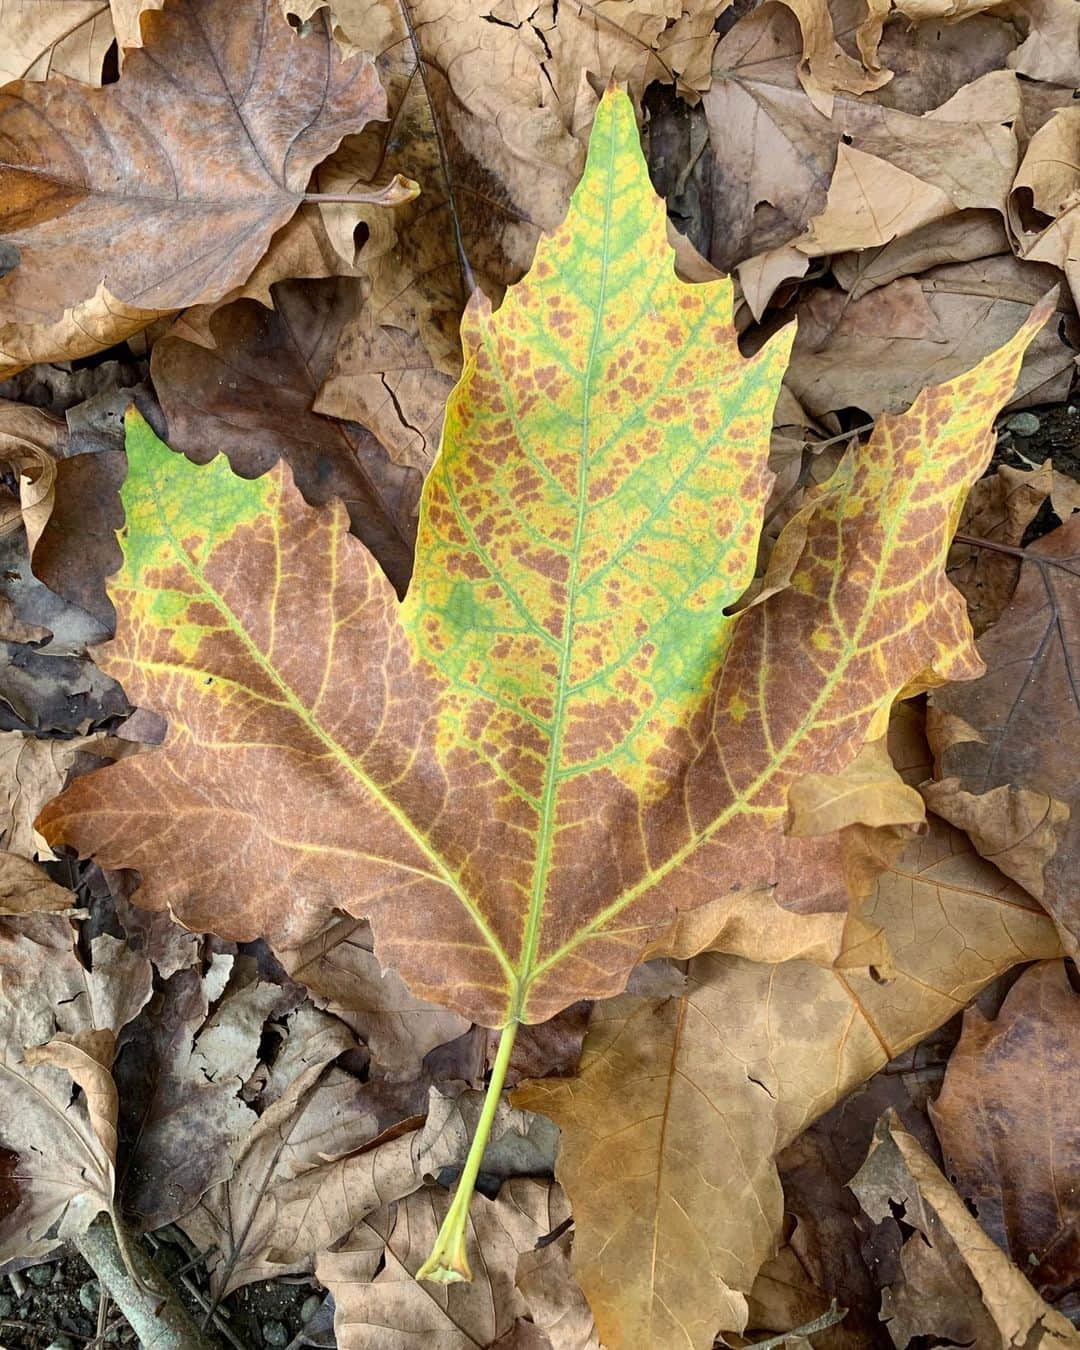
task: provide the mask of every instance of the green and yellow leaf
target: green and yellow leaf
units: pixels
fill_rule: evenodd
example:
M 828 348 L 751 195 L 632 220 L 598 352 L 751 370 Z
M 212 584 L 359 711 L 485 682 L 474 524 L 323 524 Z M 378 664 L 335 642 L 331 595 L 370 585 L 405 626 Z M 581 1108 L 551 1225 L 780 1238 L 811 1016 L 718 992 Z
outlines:
M 415 992 L 493 1027 L 546 1019 L 575 999 L 616 994 L 643 953 L 663 949 L 682 914 L 726 894 L 766 890 L 789 912 L 843 911 L 848 906 L 838 836 L 785 834 L 789 790 L 807 774 L 837 775 L 884 726 L 891 703 L 904 688 L 979 671 L 962 602 L 941 571 L 957 510 L 989 454 L 992 424 L 1044 311 L 972 372 L 921 395 L 907 414 L 884 418 L 781 537 L 784 581 L 749 607 L 729 614 L 750 583 L 770 480 L 766 462 L 771 416 L 792 335 L 784 330 L 749 360 L 738 352 L 729 282 L 689 286 L 675 277 L 662 206 L 650 187 L 629 99 L 613 91 L 600 103 L 585 172 L 563 226 L 540 243 L 532 269 L 494 314 L 478 294 L 464 319 L 465 370 L 450 399 L 441 451 L 424 490 L 414 583 L 401 605 L 340 509 L 307 509 L 283 468 L 252 482 L 236 478 L 223 458 L 195 469 L 130 414 L 124 563 L 112 586 L 119 630 L 102 663 L 135 701 L 169 717 L 167 744 L 80 779 L 41 819 L 48 839 L 142 873 L 141 901 L 197 929 L 297 946 L 336 908 L 371 918 L 379 958 L 402 974 Z

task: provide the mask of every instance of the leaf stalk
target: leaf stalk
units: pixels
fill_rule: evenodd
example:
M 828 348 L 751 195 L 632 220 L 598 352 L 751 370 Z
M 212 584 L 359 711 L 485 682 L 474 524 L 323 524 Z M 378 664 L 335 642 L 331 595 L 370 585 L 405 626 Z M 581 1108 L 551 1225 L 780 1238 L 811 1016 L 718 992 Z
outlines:
M 445 1284 L 472 1280 L 472 1273 L 467 1259 L 465 1233 L 472 1196 L 504 1084 L 519 1023 L 516 1018 L 502 1028 L 498 1049 L 487 1088 L 481 1113 L 455 1194 L 429 1256 L 417 1272 L 416 1279 Z

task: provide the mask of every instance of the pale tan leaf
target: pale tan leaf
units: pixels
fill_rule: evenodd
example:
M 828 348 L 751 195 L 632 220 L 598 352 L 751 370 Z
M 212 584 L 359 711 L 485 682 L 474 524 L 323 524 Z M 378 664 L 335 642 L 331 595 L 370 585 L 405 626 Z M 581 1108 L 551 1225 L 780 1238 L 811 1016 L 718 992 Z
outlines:
M 44 871 L 34 863 L 15 853 L 0 850 L 0 916 L 18 916 L 33 913 L 62 913 L 72 908 L 75 901 L 73 893 L 52 881 Z
M 894 977 L 879 984 L 867 970 L 832 971 L 796 960 L 774 967 L 712 953 L 694 959 L 687 994 L 659 1001 L 626 996 L 597 1005 L 578 1080 L 540 1080 L 516 1091 L 515 1102 L 551 1116 L 563 1130 L 557 1173 L 575 1208 L 574 1272 L 589 1297 L 602 1340 L 619 1346 L 709 1345 L 718 1327 L 739 1331 L 746 1321 L 746 1297 L 759 1267 L 778 1239 L 783 1201 L 773 1159 L 776 1152 L 853 1087 L 965 1005 L 988 979 L 1014 962 L 1054 951 L 1058 941 L 1048 920 L 1019 889 L 975 855 L 960 834 L 935 821 L 879 881 L 863 919 L 884 931 L 892 951 Z
M 128 951 L 123 942 L 105 935 L 92 943 L 93 970 L 84 969 L 73 947 L 74 930 L 64 917 L 41 915 L 3 924 L 0 960 L 0 1073 L 6 1107 L 0 1129 L 0 1143 L 19 1155 L 13 1175 L 19 1202 L 0 1224 L 0 1249 L 4 1258 L 42 1254 L 55 1246 L 56 1240 L 83 1231 L 98 1213 L 112 1204 L 116 1143 L 116 1095 L 110 1072 L 116 1033 L 135 1016 L 151 994 L 150 963 Z M 72 1079 L 85 1094 L 72 1102 Z
M 19 79 L 43 80 L 55 75 L 64 75 L 91 85 L 100 85 L 104 58 L 114 36 L 107 0 L 4 0 L 0 5 L 0 84 Z

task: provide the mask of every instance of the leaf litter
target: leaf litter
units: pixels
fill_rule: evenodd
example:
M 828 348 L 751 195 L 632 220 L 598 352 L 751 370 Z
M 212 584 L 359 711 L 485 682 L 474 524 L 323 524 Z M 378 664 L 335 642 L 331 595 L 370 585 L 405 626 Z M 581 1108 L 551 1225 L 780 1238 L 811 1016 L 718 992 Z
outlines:
M 0 597 L 0 998 L 6 1008 L 3 1231 L 12 1296 L 0 1295 L 4 1345 L 132 1335 L 110 1301 L 60 1297 L 80 1231 L 103 1209 L 148 1247 L 222 1344 L 636 1346 L 787 1343 L 827 1347 L 925 1342 L 1075 1345 L 1080 1270 L 1070 1078 L 1075 1076 L 1074 684 L 1077 470 L 1075 184 L 1069 177 L 1079 26 L 1075 5 L 767 5 L 749 10 L 701 0 L 549 5 L 357 4 L 20 4 L 0 6 L 3 99 L 0 315 L 3 593 Z M 713 380 L 798 333 L 775 400 L 769 467 L 752 508 L 767 522 L 722 607 L 746 592 L 733 632 L 792 625 L 807 563 L 859 483 L 919 395 L 993 358 L 1055 286 L 1054 307 L 986 414 L 999 439 L 977 443 L 931 550 L 964 600 L 979 647 L 923 654 L 882 688 L 848 752 L 803 763 L 777 794 L 775 837 L 744 876 L 714 859 L 659 938 L 600 956 L 604 979 L 563 976 L 518 1038 L 468 1218 L 471 1285 L 415 1280 L 451 1202 L 497 1056 L 491 997 L 448 993 L 478 977 L 445 947 L 448 913 L 355 860 L 359 838 L 385 849 L 387 828 L 356 802 L 334 841 L 294 761 L 202 773 L 175 751 L 190 708 L 101 646 L 126 619 L 116 582 L 127 403 L 193 464 L 190 493 L 238 502 L 219 465 L 258 485 L 296 480 L 283 653 L 304 680 L 318 665 L 321 587 L 310 566 L 336 508 L 332 547 L 405 592 L 453 644 L 456 678 L 513 704 L 465 739 L 493 784 L 456 831 L 498 816 L 499 784 L 528 788 L 536 746 L 492 756 L 527 705 L 528 638 L 499 653 L 483 623 L 509 624 L 479 589 L 442 587 L 469 552 L 443 518 L 450 500 L 487 510 L 471 479 L 485 394 L 461 363 L 518 338 L 520 283 L 565 217 L 607 83 L 625 85 L 679 230 L 679 268 L 700 298 L 718 269 L 735 273 L 732 338 L 703 350 Z M 120 785 L 139 849 L 77 839 L 97 864 L 51 848 L 36 823 L 52 800 L 95 802 L 106 780 Z M 604 833 L 570 846 L 593 869 L 636 864 L 593 784 Z M 333 875 L 283 864 L 298 826 L 348 855 Z M 548 303 L 589 305 L 564 254 Z M 398 946 L 378 898 L 424 925 Z M 262 781 L 281 802 L 268 848 L 266 805 L 243 790 Z M 536 563 L 497 544 L 493 577 Z M 507 834 L 469 884 L 518 855 Z M 684 633 L 711 642 L 727 622 L 696 616 Z M 521 476 L 495 489 L 529 518 Z M 368 658 L 350 657 L 333 677 L 348 692 Z M 396 727 L 402 748 L 433 734 L 417 719 Z M 574 350 L 574 323 L 551 330 L 555 355 Z M 173 651 L 197 640 L 171 610 Z M 88 135 L 88 113 L 113 128 L 109 144 Z M 253 554 L 238 598 L 260 594 Z M 602 706 L 600 689 L 582 701 L 582 727 Z M 673 510 L 684 530 L 697 509 L 688 495 Z M 55 1296 L 26 1274 L 59 1271 Z

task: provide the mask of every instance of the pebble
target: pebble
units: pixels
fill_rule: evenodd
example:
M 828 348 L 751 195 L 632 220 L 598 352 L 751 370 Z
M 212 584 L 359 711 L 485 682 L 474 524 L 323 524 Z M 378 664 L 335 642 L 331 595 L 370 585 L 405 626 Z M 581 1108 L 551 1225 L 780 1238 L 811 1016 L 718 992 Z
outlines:
M 70 1338 L 65 1335 L 59 1335 L 45 1350 L 76 1350 L 75 1344 Z
M 1040 427 L 1040 419 L 1034 413 L 1024 411 L 1016 414 L 1008 419 L 1004 425 L 1010 431 L 1021 436 L 1028 437 L 1037 433 Z
M 13 1299 L 6 1295 L 0 1295 L 0 1317 L 6 1318 L 12 1316 L 15 1308 L 15 1303 Z
M 301 1307 L 299 1316 L 301 1323 L 305 1325 L 310 1322 L 318 1311 L 322 1304 L 323 1299 L 322 1295 L 316 1294 L 312 1294 L 305 1299 Z
M 280 1321 L 271 1318 L 262 1324 L 262 1333 L 265 1344 L 272 1347 L 283 1347 L 287 1345 L 290 1338 L 286 1326 Z
M 37 1287 L 42 1288 L 48 1285 L 53 1280 L 54 1269 L 51 1263 L 44 1263 L 29 1268 L 26 1272 L 28 1280 Z
M 90 1279 L 81 1285 L 78 1292 L 79 1303 L 89 1313 L 97 1313 L 99 1307 L 101 1294 L 99 1281 L 95 1279 Z

